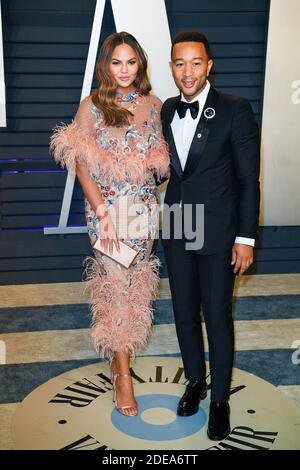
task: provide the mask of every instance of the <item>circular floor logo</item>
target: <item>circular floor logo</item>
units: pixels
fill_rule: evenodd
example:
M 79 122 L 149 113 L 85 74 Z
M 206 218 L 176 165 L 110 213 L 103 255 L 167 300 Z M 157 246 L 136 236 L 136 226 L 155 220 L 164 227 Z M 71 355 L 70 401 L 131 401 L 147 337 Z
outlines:
M 198 413 L 190 417 L 177 417 L 176 412 L 177 404 L 185 388 L 185 379 L 180 358 L 158 357 L 145 357 L 137 359 L 132 369 L 136 397 L 139 405 L 139 414 L 135 417 L 125 417 L 116 410 L 112 402 L 112 390 L 107 363 L 99 363 L 72 370 L 46 382 L 28 395 L 18 408 L 13 419 L 12 434 L 16 449 L 28 449 L 111 450 L 150 449 L 237 450 L 300 449 L 300 415 L 294 404 L 274 386 L 256 376 L 234 368 L 231 392 L 231 434 L 222 442 L 211 442 L 206 435 L 210 395 L 202 402 Z

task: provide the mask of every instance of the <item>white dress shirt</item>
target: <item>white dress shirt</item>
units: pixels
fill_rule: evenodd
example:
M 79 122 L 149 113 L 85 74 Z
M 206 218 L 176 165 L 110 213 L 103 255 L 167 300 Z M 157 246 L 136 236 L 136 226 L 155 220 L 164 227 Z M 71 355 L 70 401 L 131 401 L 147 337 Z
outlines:
M 199 112 L 197 118 L 193 120 L 189 109 L 187 109 L 185 117 L 181 119 L 176 110 L 171 125 L 172 131 L 177 151 L 183 171 L 185 167 L 188 155 L 193 139 L 194 135 L 206 102 L 210 87 L 209 81 L 206 81 L 206 85 L 196 98 L 188 103 L 199 101 Z M 235 243 L 245 244 L 247 245 L 254 246 L 255 240 L 250 238 L 240 237 L 236 237 Z M 188 102 L 182 94 L 181 95 L 181 101 Z

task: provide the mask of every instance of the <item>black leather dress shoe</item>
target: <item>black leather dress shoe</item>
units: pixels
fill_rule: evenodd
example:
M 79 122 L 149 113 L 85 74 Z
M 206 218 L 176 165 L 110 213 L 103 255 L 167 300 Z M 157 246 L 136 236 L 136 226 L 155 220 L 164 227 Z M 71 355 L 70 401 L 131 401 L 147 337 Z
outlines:
M 206 398 L 207 394 L 207 386 L 206 382 L 189 382 L 186 387 L 185 392 L 179 402 L 177 410 L 177 415 L 185 417 L 190 416 L 198 412 L 200 400 Z
M 228 402 L 212 402 L 210 405 L 209 420 L 208 425 L 207 434 L 210 440 L 223 440 L 231 433 L 229 415 L 230 417 L 230 407 Z

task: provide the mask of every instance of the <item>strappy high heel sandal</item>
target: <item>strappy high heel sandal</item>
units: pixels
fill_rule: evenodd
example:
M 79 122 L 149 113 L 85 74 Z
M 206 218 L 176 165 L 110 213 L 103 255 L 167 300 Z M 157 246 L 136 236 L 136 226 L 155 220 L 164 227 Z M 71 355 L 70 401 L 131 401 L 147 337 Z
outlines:
M 113 381 L 112 379 L 113 387 L 113 401 L 115 404 L 115 408 L 122 414 L 129 417 L 136 416 L 138 413 L 138 409 L 136 399 L 134 405 L 130 404 L 126 404 L 122 405 L 118 402 L 116 385 L 116 381 L 118 377 L 126 377 L 130 379 L 131 380 L 132 379 L 130 374 L 124 374 L 116 373 L 112 372 Z M 132 414 L 127 414 L 129 413 L 124 412 L 124 410 L 128 409 L 131 408 L 135 410 Z

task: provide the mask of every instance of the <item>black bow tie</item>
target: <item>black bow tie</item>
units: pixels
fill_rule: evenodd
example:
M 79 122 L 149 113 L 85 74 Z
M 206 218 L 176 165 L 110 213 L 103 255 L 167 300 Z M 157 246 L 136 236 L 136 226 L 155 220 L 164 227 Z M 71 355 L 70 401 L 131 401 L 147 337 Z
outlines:
M 181 119 L 185 117 L 187 109 L 190 109 L 191 115 L 193 119 L 196 119 L 197 115 L 198 117 L 199 108 L 199 104 L 198 100 L 191 103 L 180 101 L 178 101 L 176 107 L 178 114 L 180 118 Z

